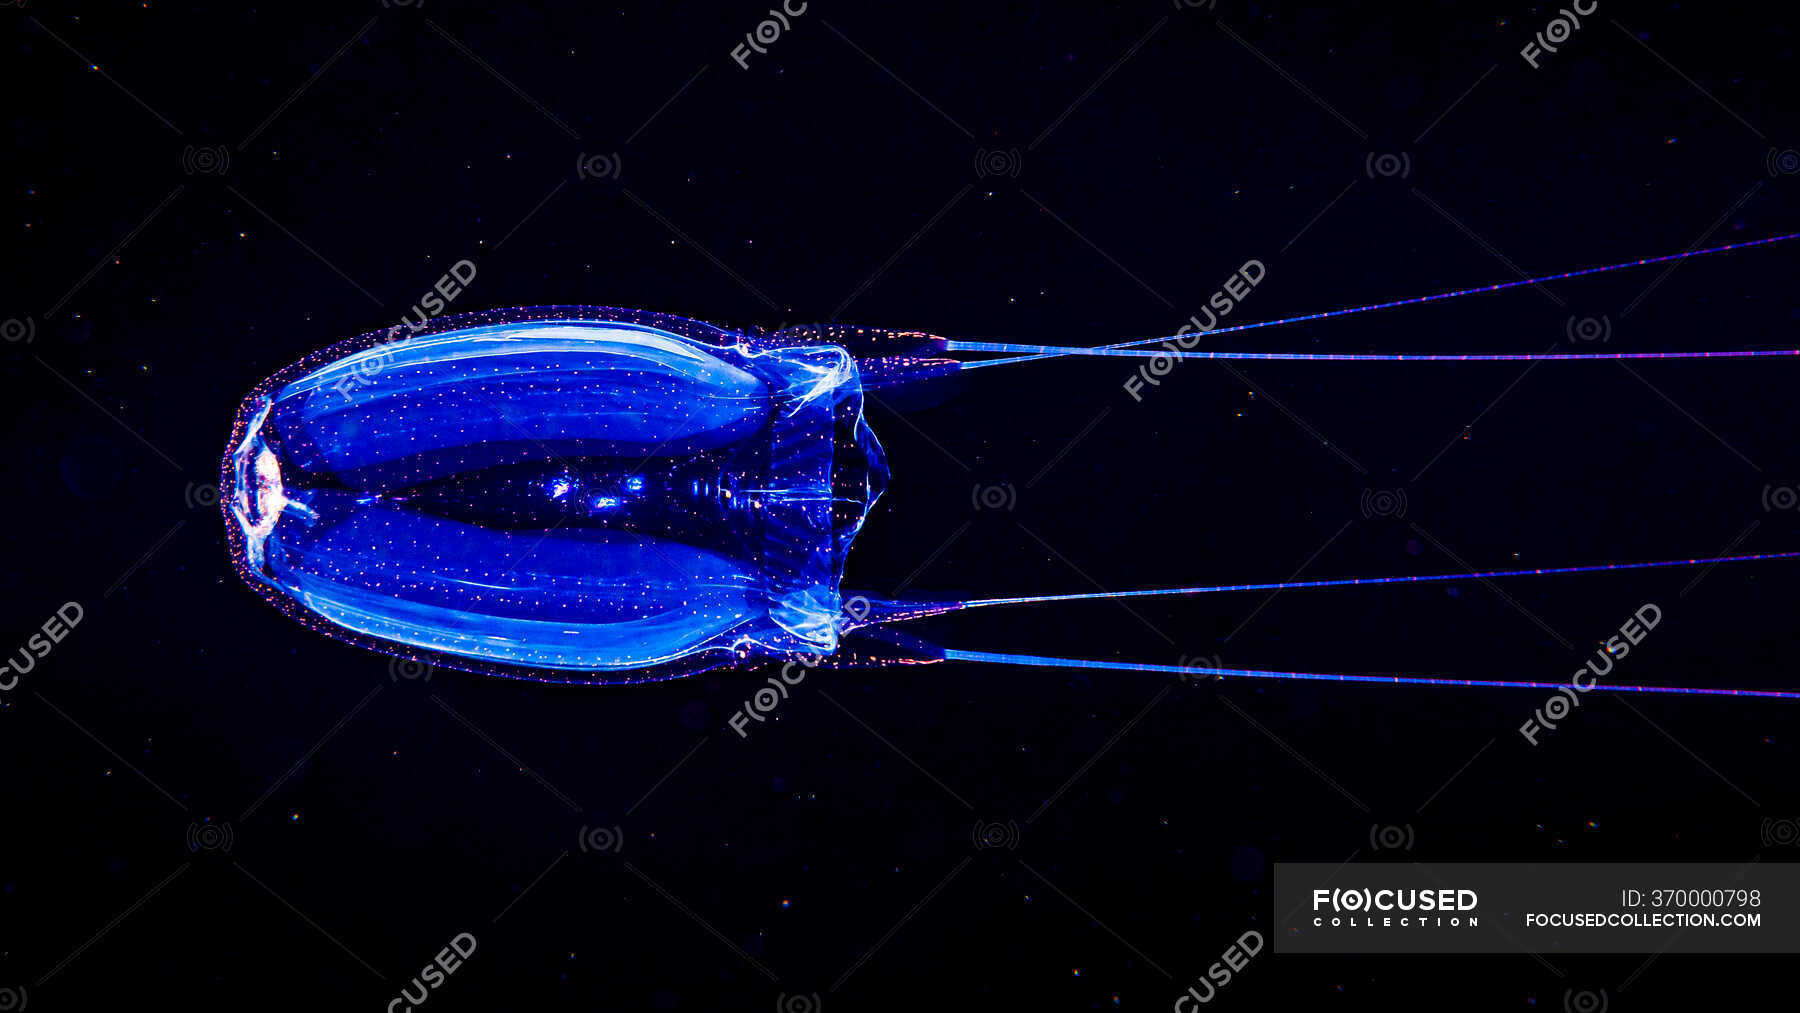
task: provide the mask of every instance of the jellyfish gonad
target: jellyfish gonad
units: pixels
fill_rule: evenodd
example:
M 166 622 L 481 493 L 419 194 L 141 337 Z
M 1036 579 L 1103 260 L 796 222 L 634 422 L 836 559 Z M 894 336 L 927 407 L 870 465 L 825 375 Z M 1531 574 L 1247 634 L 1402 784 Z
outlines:
M 739 331 L 674 316 L 611 307 L 543 307 L 461 315 L 363 335 L 321 350 L 262 382 L 242 401 L 222 465 L 222 504 L 232 558 L 244 581 L 293 619 L 365 648 L 467 671 L 543 681 L 610 684 L 671 679 L 722 666 L 804 657 L 810 664 L 870 666 L 952 660 L 1244 677 L 1556 688 L 1547 683 L 1140 664 L 938 648 L 893 628 L 906 620 L 960 610 L 1086 599 L 1461 580 L 1792 559 L 1794 552 L 1498 571 L 950 600 L 895 601 L 842 589 L 846 558 L 890 476 L 881 447 L 863 414 L 864 391 L 1057 356 L 1433 361 L 1792 357 L 1800 350 L 1487 355 L 1342 355 L 1140 348 L 1155 338 L 1091 348 L 948 340 L 923 333 L 832 325 Z M 1212 335 L 1389 308 L 1533 284 L 1537 278 L 1208 331 Z M 1564 278 L 1784 241 L 1797 234 L 1552 275 Z M 1795 691 L 1607 685 L 1608 690 L 1800 697 Z

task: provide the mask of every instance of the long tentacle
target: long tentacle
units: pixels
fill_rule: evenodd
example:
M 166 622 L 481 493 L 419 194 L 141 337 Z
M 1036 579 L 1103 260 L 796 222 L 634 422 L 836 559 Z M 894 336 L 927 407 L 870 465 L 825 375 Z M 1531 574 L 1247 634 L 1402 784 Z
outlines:
M 1570 683 L 1467 679 L 1422 676 L 1337 674 L 1093 660 L 1022 654 L 945 649 L 944 660 L 1027 666 L 1134 671 L 1228 678 L 1475 687 L 1480 688 L 1531 689 L 1554 691 L 1569 689 Z M 1589 688 L 1608 692 L 1800 699 L 1800 691 L 1615 684 L 1595 682 Z
M 1427 575 L 1344 578 L 1261 583 L 1211 585 L 1119 591 L 1110 591 L 978 599 L 959 602 L 962 608 L 1087 600 L 1193 595 L 1212 593 L 1399 584 L 1434 583 L 1473 579 L 1481 580 L 1524 576 L 1657 569 L 1690 566 L 1709 566 L 1727 563 L 1800 558 L 1800 550 L 1714 557 L 1541 568 L 1527 568 Z
M 890 601 L 863 595 L 854 596 L 863 606 L 861 615 L 846 618 L 852 628 L 874 624 L 889 624 L 967 609 L 997 606 L 1222 593 L 1361 586 L 1442 583 L 1465 580 L 1484 580 L 1530 576 L 1660 569 L 1793 559 L 1800 558 L 1800 550 L 1679 559 L 1494 570 L 1418 575 L 1336 578 L 1275 582 L 1199 585 L 1159 588 L 935 601 Z
M 1316 353 L 1179 350 L 1159 350 L 1112 347 L 1085 348 L 1010 342 L 969 341 L 952 339 L 946 343 L 946 350 L 1018 354 L 1015 358 L 976 361 L 962 364 L 963 370 L 1021 363 L 1063 356 L 1232 360 L 1371 362 L 1492 362 L 1607 361 L 1671 359 L 1742 359 L 1800 357 L 1800 349 L 1643 352 L 1449 354 Z
M 1205 333 L 1212 336 L 1440 301 L 1471 295 L 1499 291 L 1613 271 L 1780 243 L 1800 237 L 1800 231 L 1707 248 L 1568 271 L 1555 274 L 1522 279 L 1352 307 L 1208 329 Z M 1080 350 L 1055 346 L 1017 349 L 1030 352 L 1027 358 L 965 364 L 964 368 L 976 368 L 1008 362 L 1026 361 L 1069 354 L 1080 354 Z M 1132 339 L 1084 351 L 1125 349 L 1155 341 L 1171 341 L 1187 337 L 1178 335 L 1173 337 Z M 1526 356 L 1483 357 L 1479 356 L 1441 357 L 1477 361 L 1524 361 Z M 950 346 L 972 351 L 999 351 L 1004 350 L 971 347 L 982 343 L 953 341 Z M 1215 356 L 1207 357 L 1276 358 L 1340 358 L 1329 356 Z M 1571 356 L 1565 358 L 1600 358 L 1671 357 L 1660 355 L 1620 356 Z M 1406 361 L 1408 357 L 1381 356 L 1375 358 Z M 1438 357 L 1410 357 L 1415 360 Z

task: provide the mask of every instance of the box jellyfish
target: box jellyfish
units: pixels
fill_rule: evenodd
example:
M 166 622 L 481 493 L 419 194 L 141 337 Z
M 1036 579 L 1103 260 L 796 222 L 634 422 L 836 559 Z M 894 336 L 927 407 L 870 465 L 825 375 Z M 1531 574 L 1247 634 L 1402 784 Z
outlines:
M 221 500 L 233 564 L 248 585 L 295 620 L 355 645 L 472 672 L 550 681 L 602 684 L 665 680 L 720 666 L 805 657 L 810 664 L 877 665 L 948 660 L 1267 678 L 1551 688 L 1558 684 L 1167 666 L 941 649 L 892 628 L 907 619 L 959 610 L 1088 599 L 1499 578 L 1796 558 L 1785 553 L 1467 573 L 898 602 L 843 591 L 844 562 L 890 475 L 879 443 L 863 414 L 864 389 L 1058 356 L 1427 361 L 1784 357 L 1800 350 L 1488 355 L 1330 355 L 1145 349 L 1147 339 L 1094 348 L 949 340 L 918 332 L 837 326 L 738 331 L 675 316 L 605 307 L 540 307 L 447 317 L 344 340 L 260 382 L 241 403 L 222 465 Z M 1415 298 L 1211 330 L 1216 334 L 1390 308 L 1795 239 L 1796 234 Z M 1789 691 L 1608 685 L 1614 691 L 1800 696 Z

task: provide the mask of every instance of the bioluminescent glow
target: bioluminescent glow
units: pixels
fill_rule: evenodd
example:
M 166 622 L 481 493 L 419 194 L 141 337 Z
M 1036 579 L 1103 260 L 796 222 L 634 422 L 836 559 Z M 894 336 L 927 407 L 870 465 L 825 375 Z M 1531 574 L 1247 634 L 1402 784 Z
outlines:
M 578 310 L 482 320 L 394 342 L 358 343 L 296 365 L 266 382 L 245 401 L 225 467 L 231 493 L 225 506 L 240 573 L 292 615 L 355 642 L 491 671 L 565 673 L 592 681 L 623 681 L 731 658 L 835 651 L 844 555 L 887 476 L 880 449 L 862 416 L 858 371 L 850 353 L 832 344 L 756 349 L 721 336 L 711 345 L 675 332 L 705 326 L 622 311 L 587 320 Z
M 1711 350 L 1623 353 L 1448 355 L 1166 351 L 1132 348 L 1142 339 L 1095 348 L 948 340 L 921 332 L 829 325 L 739 331 L 665 314 L 601 307 L 541 307 L 439 318 L 409 331 L 372 332 L 327 348 L 267 378 L 242 401 L 222 465 L 222 504 L 234 565 L 249 585 L 297 621 L 357 645 L 460 669 L 519 678 L 586 683 L 641 682 L 774 658 L 846 666 L 958 661 L 1272 679 L 1550 689 L 1558 683 L 1207 668 L 942 649 L 888 629 L 897 622 L 982 607 L 1267 590 L 1432 583 L 1794 560 L 1800 551 L 1515 569 L 898 602 L 845 592 L 841 585 L 849 551 L 889 479 L 885 457 L 862 412 L 865 389 L 923 381 L 965 369 L 1063 356 L 1410 362 L 1549 361 L 1794 357 L 1800 350 Z M 1218 334 L 1403 306 L 1782 242 L 1799 233 L 1535 278 L 1214 330 Z M 1603 684 L 1609 691 L 1793 698 L 1800 692 Z M 946 357 L 952 352 L 1011 353 L 1017 358 L 969 361 Z

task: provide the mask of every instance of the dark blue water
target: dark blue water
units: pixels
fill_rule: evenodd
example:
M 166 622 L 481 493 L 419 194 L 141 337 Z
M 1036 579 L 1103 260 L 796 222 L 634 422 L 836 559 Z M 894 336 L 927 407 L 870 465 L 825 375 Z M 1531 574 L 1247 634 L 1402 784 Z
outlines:
M 1273 936 L 1276 861 L 1794 861 L 1796 710 L 1779 702 L 1594 696 L 1534 746 L 1520 733 L 1541 695 L 1416 687 L 1273 685 L 975 665 L 728 672 L 648 688 L 558 689 L 396 664 L 304 630 L 245 590 L 228 566 L 214 485 L 236 403 L 261 378 L 336 339 L 437 312 L 554 303 L 621 305 L 767 328 L 835 320 L 968 338 L 1085 345 L 1176 331 L 1253 258 L 1267 269 L 1228 319 L 1272 318 L 1754 238 L 1800 228 L 1790 21 L 1755 5 L 1603 7 L 1534 70 L 1519 51 L 1556 11 L 1412 6 L 813 4 L 749 50 L 766 5 L 682 5 L 538 10 L 399 0 L 332 7 L 28 5 L 3 11 L 11 74 L 12 266 L 5 279 L 9 531 L 3 620 L 18 684 L 0 696 L 7 843 L 0 867 L 0 988 L 46 1011 L 167 1000 L 223 1006 L 392 1008 L 635 1009 L 1166 1008 L 1246 929 Z M 1784 363 L 1183 363 L 1128 392 L 1138 362 L 1090 358 L 978 371 L 871 409 L 895 478 L 852 552 L 846 584 L 886 595 L 996 596 L 1775 552 L 1800 547 L 1792 367 Z M 1498 582 L 984 610 L 908 628 L 962 649 L 1184 664 L 1559 681 L 1648 601 L 1667 617 L 1618 674 L 1645 683 L 1794 688 L 1796 569 L 1771 563 Z M 1779 247 L 1217 340 L 1248 350 L 1458 353 L 1800 347 L 1792 249 Z M 1557 1009 L 1589 990 L 1626 1010 L 1706 1000 L 1730 981 L 1777 984 L 1770 958 L 1293 957 L 1263 952 L 1219 996 L 1233 1007 Z M 38 657 L 29 641 L 69 601 L 82 618 Z M 466 932 L 450 953 L 438 988 L 418 972 Z M 464 259 L 475 276 L 427 293 Z

